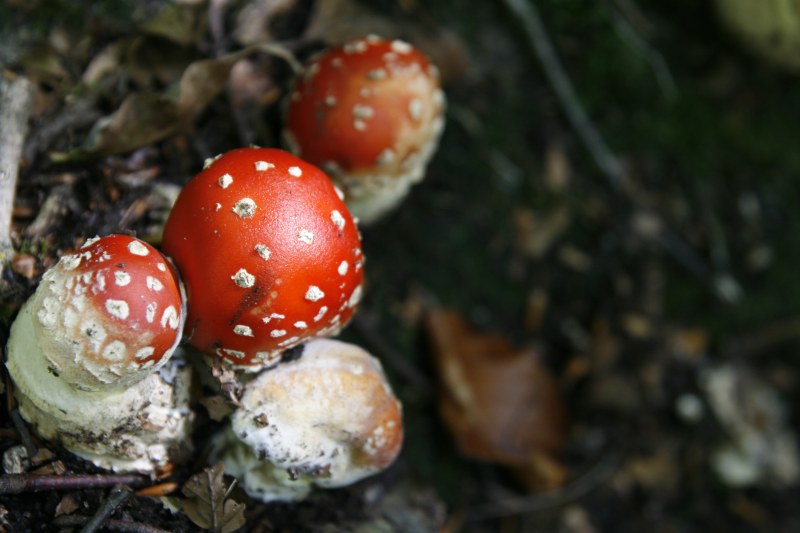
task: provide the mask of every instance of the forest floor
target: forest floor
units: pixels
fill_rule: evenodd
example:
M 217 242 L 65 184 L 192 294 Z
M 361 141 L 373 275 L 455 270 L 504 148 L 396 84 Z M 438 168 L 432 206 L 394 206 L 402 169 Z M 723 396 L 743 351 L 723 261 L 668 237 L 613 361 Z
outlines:
M 380 358 L 404 407 L 405 445 L 391 469 L 348 488 L 315 492 L 300 504 L 261 504 L 236 487 L 229 497 L 246 505 L 244 531 L 555 532 L 799 531 L 800 428 L 800 215 L 800 78 L 745 48 L 706 3 L 683 0 L 554 1 L 525 2 L 288 0 L 280 1 L 71 2 L 64 0 L 10 0 L 0 5 L 0 62 L 5 80 L 24 75 L 35 89 L 13 207 L 12 242 L 17 253 L 0 278 L 0 343 L 5 345 L 12 319 L 57 257 L 93 236 L 125 231 L 158 245 L 171 200 L 207 158 L 241 145 L 280 146 L 281 106 L 293 71 L 274 48 L 255 50 L 233 62 L 230 54 L 261 43 L 276 43 L 302 61 L 326 44 L 371 33 L 406 39 L 425 51 L 441 71 L 448 103 L 446 130 L 425 178 L 392 216 L 361 230 L 367 260 L 365 297 L 353 323 L 340 335 Z M 207 467 L 208 438 L 218 426 L 198 403 L 194 459 L 160 480 L 138 480 L 103 528 L 134 531 L 197 531 L 203 527 L 180 510 L 187 497 L 180 487 Z M 109 484 L 0 495 L 0 531 L 75 531 L 115 496 Z M 99 472 L 73 455 L 32 437 L 41 451 L 23 475 L 28 480 L 43 474 L 74 475 Z M 25 443 L 24 423 L 13 419 L 12 383 L 5 378 L 6 403 L 0 411 L 0 453 Z M 187 66 L 212 58 L 194 80 L 204 91 L 180 91 Z M 461 364 L 463 384 L 440 371 Z M 458 403 L 460 385 L 475 393 L 471 402 Z

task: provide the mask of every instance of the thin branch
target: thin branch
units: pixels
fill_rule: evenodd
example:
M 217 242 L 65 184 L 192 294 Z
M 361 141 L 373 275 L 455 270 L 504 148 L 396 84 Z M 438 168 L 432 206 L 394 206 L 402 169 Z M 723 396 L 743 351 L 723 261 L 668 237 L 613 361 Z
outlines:
M 33 89 L 30 82 L 9 72 L 3 72 L 0 76 L 0 265 L 10 260 L 14 253 L 10 235 L 13 207 L 23 143 L 27 133 L 33 98 Z
M 131 490 L 125 485 L 118 484 L 113 486 L 110 491 L 109 495 L 89 521 L 84 526 L 81 530 L 81 533 L 93 533 L 99 529 L 103 524 L 132 494 Z
M 509 516 L 539 512 L 566 504 L 577 500 L 606 482 L 619 468 L 620 457 L 616 454 L 611 454 L 604 457 L 590 469 L 581 476 L 562 488 L 546 492 L 501 500 L 474 507 L 467 515 L 466 522 L 472 522 L 482 521 Z
M 130 474 L 122 475 L 105 474 L 87 475 L 43 475 L 21 474 L 0 475 L 0 494 L 17 494 L 25 492 L 35 492 L 59 490 L 93 489 L 110 487 L 119 484 L 133 486 L 140 486 L 147 483 L 147 478 L 139 475 Z
M 794 316 L 783 320 L 768 324 L 752 331 L 744 332 L 733 336 L 733 338 L 721 348 L 721 354 L 727 359 L 752 357 L 767 353 L 782 344 L 793 343 L 800 341 L 800 317 Z
M 15 408 L 16 409 L 11 410 L 10 414 L 12 422 L 20 437 L 21 442 L 25 447 L 30 457 L 32 458 L 37 454 L 38 449 L 34 442 L 26 424 L 20 415 L 19 410 Z
M 559 100 L 567 117 L 594 159 L 597 165 L 606 176 L 613 187 L 621 190 L 625 173 L 623 166 L 617 157 L 609 148 L 589 118 L 580 102 L 572 84 L 559 60 L 540 16 L 532 0 L 503 0 L 509 10 L 522 24 L 531 47 L 540 60 L 546 77 Z
M 114 519 L 106 519 L 102 526 L 109 531 L 117 531 L 129 533 L 169 533 L 168 531 L 145 524 L 128 520 Z M 62 515 L 53 520 L 53 525 L 59 528 L 69 528 L 85 525 L 90 518 L 78 515 Z
M 422 394 L 429 395 L 434 392 L 434 384 L 430 378 L 412 364 L 406 356 L 391 346 L 377 330 L 375 317 L 362 312 L 355 315 L 352 321 L 352 326 L 365 340 L 382 361 L 396 372 Z
M 640 203 L 624 185 L 625 171 L 620 161 L 607 145 L 587 115 L 579 100 L 571 82 L 558 58 L 551 41 L 533 0 L 503 0 L 506 7 L 521 23 L 528 38 L 529 44 L 541 63 L 543 70 L 567 117 L 612 187 L 635 205 Z M 660 246 L 685 268 L 707 283 L 716 296 L 724 301 L 729 302 L 737 297 L 738 282 L 730 276 L 724 273 L 716 275 L 682 238 L 665 228 L 657 241 Z
M 631 47 L 641 55 L 644 60 L 648 63 L 654 74 L 657 82 L 665 98 L 670 101 L 674 101 L 678 94 L 678 89 L 674 78 L 662 54 L 648 43 L 638 32 L 625 13 L 625 16 L 621 15 L 614 16 L 614 21 L 617 32 L 621 38 L 628 42 Z

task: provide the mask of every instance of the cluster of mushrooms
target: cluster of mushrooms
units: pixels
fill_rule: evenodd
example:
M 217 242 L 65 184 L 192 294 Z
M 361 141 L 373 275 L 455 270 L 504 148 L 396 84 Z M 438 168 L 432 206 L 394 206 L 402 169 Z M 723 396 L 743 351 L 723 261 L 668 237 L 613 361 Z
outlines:
M 398 456 L 403 436 L 401 408 L 378 361 L 358 346 L 332 339 L 348 324 L 363 295 L 364 261 L 357 221 L 373 222 L 395 208 L 415 182 L 420 180 L 442 132 L 444 100 L 436 69 L 408 42 L 370 37 L 350 41 L 315 56 L 296 79 L 285 109 L 285 138 L 292 153 L 276 148 L 240 148 L 211 159 L 183 188 L 166 222 L 161 250 L 128 235 L 94 237 L 50 268 L 12 325 L 7 362 L 21 414 L 41 438 L 55 442 L 104 469 L 152 473 L 190 456 L 195 367 L 227 369 L 240 385 L 228 422 L 213 439 L 212 460 L 222 460 L 227 473 L 236 476 L 250 495 L 263 501 L 303 499 L 313 487 L 342 487 L 386 468 Z

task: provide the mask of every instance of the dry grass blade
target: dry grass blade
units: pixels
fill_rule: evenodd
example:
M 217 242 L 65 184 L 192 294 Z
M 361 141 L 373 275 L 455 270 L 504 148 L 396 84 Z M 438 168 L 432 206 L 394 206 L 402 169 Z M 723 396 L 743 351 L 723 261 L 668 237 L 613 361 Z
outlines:
M 0 138 L 2 142 L 0 146 L 0 263 L 10 259 L 14 255 L 10 240 L 10 225 L 23 141 L 27 133 L 33 98 L 33 92 L 32 85 L 24 78 L 4 74 L 0 75 Z

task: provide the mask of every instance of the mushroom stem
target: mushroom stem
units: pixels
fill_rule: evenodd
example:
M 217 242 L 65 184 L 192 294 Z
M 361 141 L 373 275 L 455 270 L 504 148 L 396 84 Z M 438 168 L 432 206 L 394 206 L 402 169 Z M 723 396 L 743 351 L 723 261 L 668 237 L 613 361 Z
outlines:
M 53 373 L 39 345 L 28 345 L 23 358 L 20 350 L 15 349 L 10 352 L 7 368 L 14 379 L 16 396 L 22 416 L 45 439 L 58 441 L 71 452 L 101 467 L 121 471 L 151 472 L 169 461 L 182 457 L 188 453 L 189 444 L 184 442 L 188 433 L 191 418 L 188 406 L 190 369 L 174 356 L 162 369 L 123 389 L 88 391 L 74 388 Z M 27 302 L 12 327 L 12 336 L 27 335 L 32 327 L 31 302 Z
M 10 232 L 14 200 L 23 142 L 27 132 L 33 97 L 33 89 L 31 83 L 25 78 L 16 76 L 5 71 L 0 78 L 0 148 L 0 264 L 7 262 L 13 256 L 13 247 L 11 243 Z

